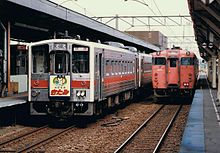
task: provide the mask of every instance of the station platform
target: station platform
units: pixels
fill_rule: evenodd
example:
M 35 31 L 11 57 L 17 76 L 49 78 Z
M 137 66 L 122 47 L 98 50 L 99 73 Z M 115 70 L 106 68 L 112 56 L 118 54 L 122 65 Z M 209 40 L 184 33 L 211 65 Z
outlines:
M 9 97 L 1 98 L 0 99 L 0 108 L 3 108 L 13 106 L 22 104 L 26 103 L 27 99 L 27 93 L 23 93 L 21 94 L 17 94 Z
M 196 91 L 193 100 L 185 129 L 183 136 L 181 145 L 180 149 L 180 153 L 214 153 L 219 152 L 220 142 L 220 103 L 216 102 L 217 90 L 215 89 L 211 89 L 207 80 L 207 79 L 206 75 L 200 75 L 200 77 Z

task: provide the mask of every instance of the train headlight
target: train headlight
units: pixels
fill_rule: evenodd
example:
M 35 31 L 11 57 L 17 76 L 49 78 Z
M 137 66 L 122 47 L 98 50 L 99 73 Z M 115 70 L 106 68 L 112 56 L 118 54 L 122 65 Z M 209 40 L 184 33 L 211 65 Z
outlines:
M 81 91 L 81 95 L 83 98 L 86 94 L 86 91 Z
M 162 53 L 159 51 L 157 51 L 156 54 L 158 56 Z
M 190 54 L 189 50 L 188 52 L 187 50 L 186 55 L 189 56 Z
M 189 87 L 189 83 L 188 82 L 184 82 L 183 85 L 185 87 Z
M 86 95 L 86 91 L 84 90 L 77 90 L 76 92 L 76 96 L 79 98 L 87 96 Z
M 80 91 L 76 91 L 76 96 L 79 97 L 80 97 L 81 93 Z

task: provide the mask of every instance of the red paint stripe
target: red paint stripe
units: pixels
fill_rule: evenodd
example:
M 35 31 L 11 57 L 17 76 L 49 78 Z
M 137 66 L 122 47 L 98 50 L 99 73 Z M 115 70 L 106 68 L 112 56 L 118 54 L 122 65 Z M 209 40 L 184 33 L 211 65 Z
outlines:
M 121 75 L 117 76 L 113 76 L 105 77 L 104 80 L 104 84 L 117 83 L 121 82 L 126 81 L 134 80 L 135 79 L 135 75 L 134 74 L 131 74 L 127 75 L 122 75 L 122 78 Z
M 150 72 L 142 74 L 142 76 L 146 77 L 150 77 L 151 79 L 152 75 L 152 74 L 153 73 Z
M 31 88 L 46 88 L 50 87 L 48 85 L 48 83 L 49 85 L 48 80 L 31 80 Z M 71 84 L 72 88 L 90 88 L 90 81 L 77 81 L 73 80 Z
M 31 88 L 48 88 L 48 80 L 31 80 Z
M 79 81 L 78 80 L 76 81 L 77 80 L 72 80 L 72 85 L 71 83 L 72 88 L 85 88 L 89 89 L 90 87 L 90 81 L 83 81 L 85 80 L 81 81 L 83 80 Z

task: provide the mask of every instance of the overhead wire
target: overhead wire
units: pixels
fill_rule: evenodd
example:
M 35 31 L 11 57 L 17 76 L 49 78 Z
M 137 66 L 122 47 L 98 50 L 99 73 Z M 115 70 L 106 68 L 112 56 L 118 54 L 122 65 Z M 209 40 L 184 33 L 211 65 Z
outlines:
M 163 14 L 160 10 L 155 0 L 153 0 L 153 2 L 157 9 L 160 15 L 163 16 Z M 170 26 L 166 25 L 166 22 L 164 25 L 168 28 L 169 28 L 171 32 L 175 35 L 176 35 L 176 34 Z M 178 39 L 181 41 L 181 39 L 177 38 Z

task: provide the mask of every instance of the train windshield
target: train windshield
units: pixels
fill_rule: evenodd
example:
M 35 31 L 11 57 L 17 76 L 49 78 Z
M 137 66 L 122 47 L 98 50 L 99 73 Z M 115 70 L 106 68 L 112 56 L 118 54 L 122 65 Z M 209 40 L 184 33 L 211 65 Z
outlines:
M 177 65 L 177 59 L 175 58 L 170 58 L 170 67 L 176 67 Z
M 49 46 L 47 45 L 41 45 L 39 46 L 33 46 L 32 49 L 32 72 L 35 73 L 48 73 L 49 71 Z
M 189 57 L 185 57 L 181 58 L 181 65 L 193 65 L 193 58 Z
M 72 72 L 75 73 L 89 73 L 89 47 L 83 46 L 73 45 L 72 64 Z
M 50 72 L 53 73 L 66 73 L 70 72 L 69 61 L 70 56 L 68 52 L 66 51 L 51 51 L 50 56 Z
M 166 65 L 166 59 L 163 57 L 156 57 L 158 58 L 153 58 L 153 64 L 156 65 Z

